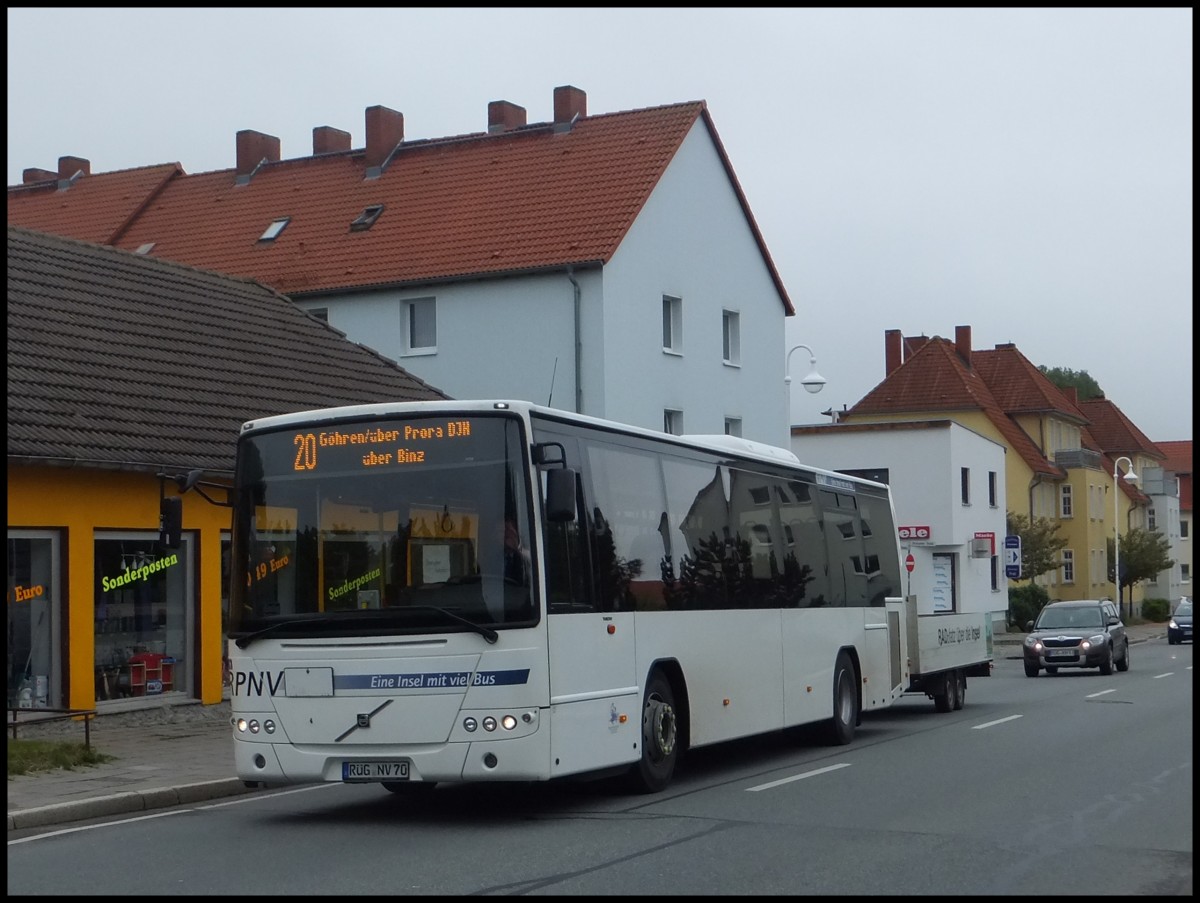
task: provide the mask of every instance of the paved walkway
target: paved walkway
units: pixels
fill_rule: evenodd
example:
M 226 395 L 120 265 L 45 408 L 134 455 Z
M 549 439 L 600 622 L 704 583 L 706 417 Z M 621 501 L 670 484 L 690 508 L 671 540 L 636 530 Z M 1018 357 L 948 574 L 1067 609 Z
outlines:
M 215 705 L 185 704 L 98 715 L 91 726 L 91 743 L 99 751 L 115 758 L 112 762 L 95 766 L 8 778 L 8 830 L 53 825 L 89 818 L 124 814 L 250 792 L 234 774 L 229 701 Z M 40 725 L 22 725 L 17 732 L 20 738 L 75 738 L 82 743 L 84 730 L 80 722 L 57 722 Z M 1019 658 L 1022 634 L 1002 634 L 995 637 L 995 658 Z M 1134 643 L 1165 636 L 1165 625 L 1139 625 L 1128 628 Z

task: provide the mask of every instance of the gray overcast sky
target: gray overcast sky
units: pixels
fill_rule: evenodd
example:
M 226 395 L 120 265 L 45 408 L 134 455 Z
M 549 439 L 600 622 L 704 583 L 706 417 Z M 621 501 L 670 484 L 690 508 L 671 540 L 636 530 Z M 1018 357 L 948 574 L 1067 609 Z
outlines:
M 8 9 L 8 184 L 19 184 L 24 167 L 55 169 L 62 154 L 88 158 L 95 173 L 177 160 L 190 173 L 233 167 L 236 131 L 251 128 L 280 137 L 284 159 L 308 155 L 314 125 L 349 130 L 355 148 L 364 145 L 364 108 L 378 103 L 403 112 L 407 138 L 431 138 L 485 130 L 487 102 L 503 99 L 526 107 L 530 122 L 552 119 L 552 88 L 569 83 L 586 91 L 590 114 L 704 99 L 798 314 L 787 325 L 788 345 L 810 345 L 828 384 L 820 395 L 807 395 L 798 384 L 809 368 L 806 351 L 792 355 L 793 423 L 829 422 L 819 412 L 856 403 L 884 377 L 884 330 L 953 337 L 956 325 L 970 325 L 976 349 L 1012 341 L 1034 364 L 1086 370 L 1152 441 L 1192 438 L 1193 20 L 1192 9 L 523 9 Z

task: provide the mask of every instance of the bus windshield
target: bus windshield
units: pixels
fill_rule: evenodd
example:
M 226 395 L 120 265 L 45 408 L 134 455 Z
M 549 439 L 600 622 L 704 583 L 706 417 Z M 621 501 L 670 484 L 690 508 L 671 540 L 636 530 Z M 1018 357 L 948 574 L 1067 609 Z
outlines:
M 535 624 L 538 615 L 530 550 L 530 488 L 520 419 L 491 413 L 466 417 L 420 416 L 326 421 L 243 435 L 238 445 L 232 546 L 229 635 L 244 642 L 256 636 L 336 636 L 475 631 L 494 638 L 494 629 Z

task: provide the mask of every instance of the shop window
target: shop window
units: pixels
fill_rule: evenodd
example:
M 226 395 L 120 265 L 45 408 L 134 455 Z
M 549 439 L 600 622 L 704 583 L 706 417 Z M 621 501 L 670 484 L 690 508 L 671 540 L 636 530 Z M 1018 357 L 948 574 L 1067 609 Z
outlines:
M 190 659 L 192 606 L 190 570 L 190 537 L 185 536 L 178 549 L 165 549 L 159 544 L 157 534 L 98 534 L 94 544 L 95 578 L 95 690 L 97 702 L 184 693 Z
M 9 708 L 62 707 L 61 664 L 59 657 L 59 583 L 60 567 L 58 534 L 51 531 L 32 531 L 10 530 L 8 534 L 7 562 L 8 576 L 8 658 L 7 697 Z

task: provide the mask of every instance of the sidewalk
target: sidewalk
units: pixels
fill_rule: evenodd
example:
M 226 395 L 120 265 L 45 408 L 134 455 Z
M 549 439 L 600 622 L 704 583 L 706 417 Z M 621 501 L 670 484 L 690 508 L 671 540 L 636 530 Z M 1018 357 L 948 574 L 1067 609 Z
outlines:
M 91 744 L 99 751 L 116 758 L 112 763 L 8 779 L 8 830 L 61 824 L 88 818 L 126 814 L 185 803 L 198 802 L 251 791 L 235 777 L 229 701 L 214 705 L 188 704 L 97 715 L 91 726 Z M 82 723 L 55 722 L 42 725 L 20 726 L 18 737 L 84 740 Z M 994 635 L 994 658 L 1020 658 L 1023 632 Z M 1133 644 L 1166 636 L 1163 623 L 1129 626 L 1128 631 Z

